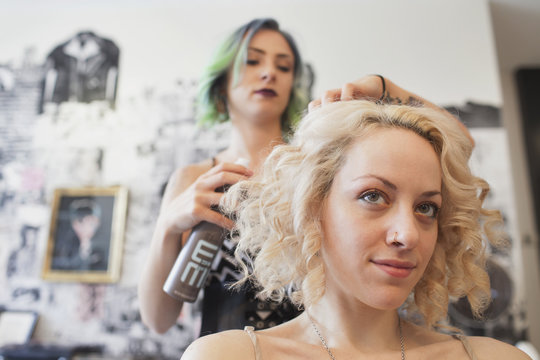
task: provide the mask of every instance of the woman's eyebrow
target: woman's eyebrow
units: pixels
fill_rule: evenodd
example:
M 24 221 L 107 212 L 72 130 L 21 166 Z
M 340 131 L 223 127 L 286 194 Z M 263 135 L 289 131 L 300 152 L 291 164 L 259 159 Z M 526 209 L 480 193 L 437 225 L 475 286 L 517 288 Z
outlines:
M 361 179 L 369 178 L 373 178 L 376 179 L 381 182 L 386 186 L 392 189 L 393 190 L 397 190 L 397 186 L 391 182 L 384 178 L 376 175 L 371 174 L 367 174 L 365 175 L 359 176 L 352 180 L 355 181 Z
M 372 178 L 376 179 L 381 182 L 386 186 L 392 189 L 393 190 L 397 190 L 397 186 L 388 180 L 382 177 L 375 175 L 371 174 L 367 174 L 358 177 L 353 180 L 368 178 Z M 432 190 L 430 191 L 426 191 L 421 194 L 422 197 L 431 197 L 435 196 L 442 195 L 441 191 L 437 190 Z
M 423 195 L 421 196 L 426 197 L 432 197 L 440 195 L 442 195 L 443 194 L 439 191 L 427 191 L 421 194 Z
M 261 49 L 254 47 L 248 47 L 248 51 L 249 50 L 262 54 L 266 54 L 266 52 L 262 49 Z M 293 57 L 289 54 L 284 53 L 280 53 L 275 56 L 282 58 L 291 58 Z

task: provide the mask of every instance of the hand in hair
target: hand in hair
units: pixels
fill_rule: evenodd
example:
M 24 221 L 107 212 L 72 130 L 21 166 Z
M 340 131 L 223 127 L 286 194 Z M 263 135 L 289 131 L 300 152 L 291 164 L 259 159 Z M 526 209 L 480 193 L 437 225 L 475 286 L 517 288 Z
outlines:
M 345 83 L 341 88 L 333 89 L 325 91 L 321 97 L 310 102 L 308 108 L 309 112 L 320 106 L 339 101 L 358 100 L 364 99 L 365 100 L 371 100 L 375 101 L 380 99 L 382 95 L 383 89 L 381 78 L 376 75 L 368 75 L 353 82 Z
M 309 103 L 308 110 L 310 112 L 319 107 L 331 103 L 339 101 L 358 100 L 366 100 L 377 101 L 386 104 L 417 106 L 423 106 L 435 109 L 444 113 L 450 118 L 458 122 L 459 126 L 474 146 L 474 140 L 465 125 L 459 121 L 456 117 L 437 105 L 407 90 L 400 87 L 387 78 L 380 75 L 368 75 L 352 82 L 346 83 L 340 88 L 325 91 L 321 97 L 314 100 Z

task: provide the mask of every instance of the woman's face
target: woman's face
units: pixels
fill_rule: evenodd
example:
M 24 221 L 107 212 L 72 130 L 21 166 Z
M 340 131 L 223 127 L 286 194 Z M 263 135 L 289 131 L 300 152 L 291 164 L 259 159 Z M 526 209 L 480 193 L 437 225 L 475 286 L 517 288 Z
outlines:
M 78 237 L 80 241 L 86 240 L 90 240 L 95 234 L 100 224 L 100 220 L 97 216 L 93 215 L 87 215 L 79 219 L 72 220 L 72 226 L 74 231 Z
M 442 203 L 441 188 L 441 171 L 438 157 L 428 141 L 409 130 L 392 128 L 394 129 L 378 129 L 362 139 L 356 141 L 348 151 L 344 165 L 337 173 L 323 207 L 322 223 L 324 235 L 322 246 L 322 255 L 325 266 L 327 295 L 352 300 L 356 307 L 359 302 L 376 309 L 395 309 L 403 303 L 423 274 L 434 250 L 437 238 L 437 213 Z
M 232 75 L 229 71 L 227 84 L 228 102 L 228 111 L 232 121 L 239 119 L 255 119 L 263 121 L 280 119 L 288 104 L 294 80 L 294 69 L 295 59 L 292 51 L 288 43 L 282 35 L 276 31 L 263 29 L 257 32 L 253 37 L 248 47 L 247 61 L 240 75 L 240 81 L 235 84 L 231 81 Z

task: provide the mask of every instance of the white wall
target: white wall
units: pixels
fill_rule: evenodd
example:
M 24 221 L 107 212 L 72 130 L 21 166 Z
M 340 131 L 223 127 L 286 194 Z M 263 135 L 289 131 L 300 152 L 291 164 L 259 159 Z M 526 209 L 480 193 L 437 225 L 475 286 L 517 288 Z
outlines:
M 536 348 L 540 350 L 540 307 L 538 306 L 540 299 L 539 253 L 538 248 L 539 239 L 536 228 L 531 192 L 531 186 L 536 186 L 540 184 L 530 184 L 528 176 L 519 102 L 514 73 L 518 67 L 527 65 L 540 66 L 540 2 L 536 0 L 490 0 L 490 7 L 495 38 L 502 92 L 504 102 L 502 115 L 505 128 L 507 129 L 511 151 L 512 175 L 514 186 L 518 230 L 520 234 L 520 259 L 524 265 L 524 280 L 525 284 L 530 337 Z
M 111 38 L 121 46 L 121 69 L 119 95 L 125 97 L 140 93 L 144 86 L 170 86 L 175 78 L 197 78 L 213 47 L 223 36 L 239 25 L 255 17 L 271 16 L 276 18 L 298 41 L 304 58 L 313 64 L 317 73 L 316 94 L 368 73 L 382 73 L 437 102 L 456 103 L 466 99 L 498 104 L 502 101 L 499 91 L 495 56 L 486 2 L 482 0 L 410 0 L 406 1 L 392 0 L 335 1 L 279 0 L 248 1 L 244 0 L 162 1 L 112 1 L 100 0 L 89 2 L 58 0 L 43 1 L 19 0 L 4 0 L 0 14 L 0 63 L 21 60 L 21 47 L 36 46 L 36 60 L 42 61 L 53 45 L 65 40 L 77 31 L 89 28 Z

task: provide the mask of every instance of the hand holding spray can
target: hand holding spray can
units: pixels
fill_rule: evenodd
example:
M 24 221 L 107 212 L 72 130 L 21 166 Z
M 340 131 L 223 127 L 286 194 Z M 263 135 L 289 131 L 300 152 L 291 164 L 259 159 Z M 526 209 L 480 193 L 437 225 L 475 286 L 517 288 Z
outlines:
M 181 251 L 174 264 L 164 284 L 163 289 L 170 296 L 180 301 L 193 302 L 197 299 L 199 291 L 204 285 L 215 257 L 221 247 L 224 240 L 228 234 L 228 231 L 217 225 L 206 221 L 202 221 L 194 226 L 185 246 Z M 247 167 L 249 163 L 247 159 L 239 158 L 235 163 Z M 226 186 L 216 189 L 216 191 L 221 192 L 228 187 Z

